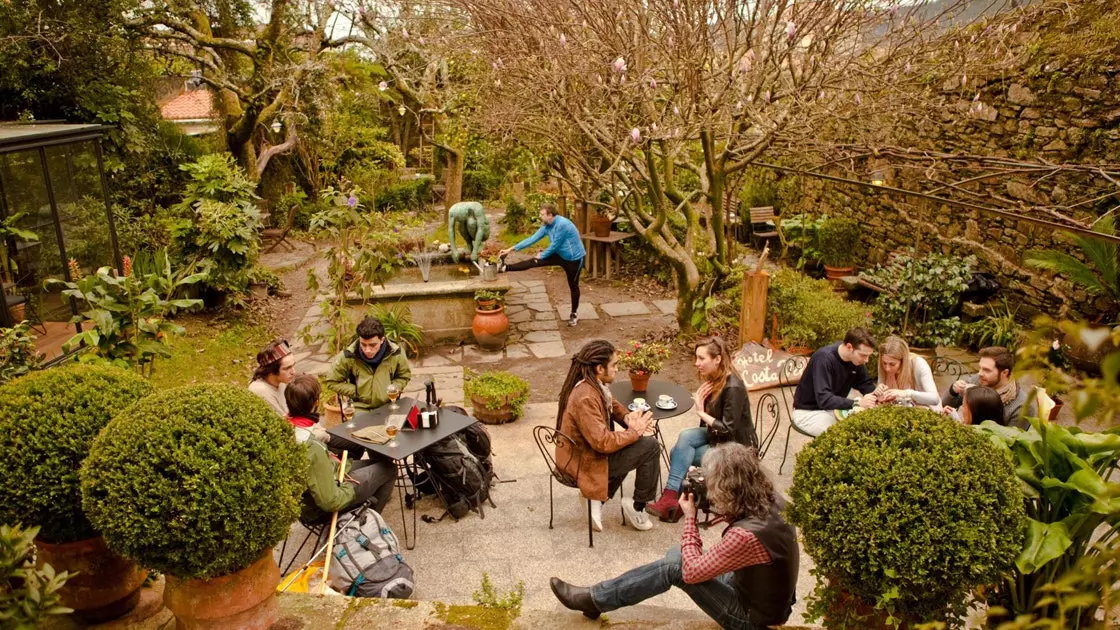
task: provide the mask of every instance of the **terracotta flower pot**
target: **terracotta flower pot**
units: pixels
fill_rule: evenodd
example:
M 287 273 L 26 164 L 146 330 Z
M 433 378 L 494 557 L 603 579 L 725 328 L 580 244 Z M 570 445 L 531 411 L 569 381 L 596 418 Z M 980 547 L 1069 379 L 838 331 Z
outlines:
M 60 592 L 63 605 L 75 610 L 75 615 L 87 622 L 96 623 L 121 617 L 134 609 L 140 598 L 140 589 L 149 572 L 108 549 L 101 536 L 76 542 L 55 544 L 36 540 L 38 566 L 49 564 L 57 571 L 65 571 L 78 574 L 69 579 Z
M 783 349 L 787 352 L 793 355 L 804 356 L 811 356 L 815 352 L 813 348 L 806 346 L 793 345 L 789 346 L 784 346 Z
M 488 351 L 495 351 L 503 348 L 509 335 L 509 321 L 503 306 L 497 306 L 496 310 L 485 310 L 476 307 L 476 314 L 472 323 L 472 333 L 479 346 Z
M 824 267 L 827 279 L 837 281 L 846 276 L 852 275 L 854 272 L 854 267 L 834 267 L 826 265 Z
M 611 226 L 611 222 L 610 217 L 596 214 L 590 217 L 590 229 L 593 235 L 597 237 L 606 237 L 610 236 Z
M 487 408 L 487 400 L 477 395 L 472 395 L 471 398 L 473 416 L 481 422 L 485 424 L 502 424 L 511 422 L 517 419 L 511 404 L 508 399 L 516 396 L 511 394 L 497 409 L 492 410 Z
M 649 381 L 652 374 L 648 372 L 640 372 L 630 371 L 629 373 L 632 389 L 635 392 L 643 392 L 647 391 Z
M 247 568 L 229 575 L 208 579 L 180 579 L 167 574 L 164 598 L 165 606 L 176 616 L 178 630 L 204 630 L 234 628 L 245 630 L 264 630 L 272 626 L 279 618 L 276 588 L 280 581 L 280 573 L 269 549 L 261 558 Z
M 339 425 L 342 421 L 342 415 L 341 408 L 336 405 L 328 403 L 324 403 L 323 406 L 323 412 L 321 415 L 321 420 L 325 428 L 329 429 Z
M 10 307 L 9 311 L 13 324 L 17 324 L 26 319 L 26 304 L 22 302 Z

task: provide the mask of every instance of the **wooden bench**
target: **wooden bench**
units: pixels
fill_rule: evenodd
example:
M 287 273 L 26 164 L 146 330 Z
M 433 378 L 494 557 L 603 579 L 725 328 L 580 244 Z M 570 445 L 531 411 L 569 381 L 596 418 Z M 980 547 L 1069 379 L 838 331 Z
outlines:
M 611 231 L 609 236 L 603 237 L 596 236 L 590 233 L 581 235 L 587 247 L 588 253 L 587 265 L 590 279 L 594 279 L 600 275 L 609 281 L 612 277 L 612 271 L 611 260 L 613 256 L 616 269 L 620 264 L 619 242 L 636 235 L 634 233 Z
M 778 237 L 777 224 L 778 219 L 775 214 L 773 205 L 763 207 L 753 207 L 749 209 L 750 220 L 751 238 L 752 242 L 756 239 L 763 240 Z

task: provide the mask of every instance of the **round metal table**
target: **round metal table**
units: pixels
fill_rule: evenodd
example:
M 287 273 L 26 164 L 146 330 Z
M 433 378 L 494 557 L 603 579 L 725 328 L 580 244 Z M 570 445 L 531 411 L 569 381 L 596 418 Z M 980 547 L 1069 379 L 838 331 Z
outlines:
M 650 407 L 654 420 L 660 420 L 677 416 L 689 411 L 694 406 L 692 392 L 674 383 L 660 379 L 650 378 L 646 392 L 638 393 L 633 392 L 629 378 L 623 376 L 609 386 L 613 397 L 626 407 L 637 397 L 645 398 Z M 674 398 L 677 403 L 676 408 L 667 410 L 657 407 L 655 403 L 661 394 L 666 394 Z

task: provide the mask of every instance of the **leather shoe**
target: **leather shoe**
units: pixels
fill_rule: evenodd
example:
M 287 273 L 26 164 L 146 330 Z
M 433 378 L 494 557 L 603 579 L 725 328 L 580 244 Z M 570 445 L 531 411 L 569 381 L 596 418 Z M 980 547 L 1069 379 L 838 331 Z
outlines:
M 601 613 L 595 605 L 590 592 L 590 588 L 573 586 L 553 576 L 550 580 L 551 590 L 560 602 L 567 608 L 581 612 L 586 617 L 593 620 L 598 619 Z

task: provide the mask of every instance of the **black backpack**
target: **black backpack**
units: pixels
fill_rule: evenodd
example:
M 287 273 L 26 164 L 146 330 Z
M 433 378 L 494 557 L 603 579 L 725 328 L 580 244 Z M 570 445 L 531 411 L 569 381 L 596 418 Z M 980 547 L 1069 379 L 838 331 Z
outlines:
M 420 470 L 415 481 L 415 487 L 420 494 L 437 494 L 442 498 L 447 513 L 457 520 L 473 510 L 484 518 L 483 504 L 489 499 L 490 488 L 494 478 L 490 436 L 484 427 L 476 423 L 438 442 L 416 454 Z M 467 415 L 466 410 L 458 407 L 446 407 L 455 412 Z M 434 520 L 425 515 L 424 520 L 428 522 L 442 520 L 443 516 Z M 430 476 L 424 473 L 425 468 L 431 472 Z

